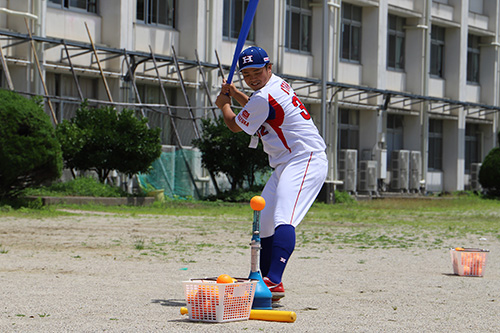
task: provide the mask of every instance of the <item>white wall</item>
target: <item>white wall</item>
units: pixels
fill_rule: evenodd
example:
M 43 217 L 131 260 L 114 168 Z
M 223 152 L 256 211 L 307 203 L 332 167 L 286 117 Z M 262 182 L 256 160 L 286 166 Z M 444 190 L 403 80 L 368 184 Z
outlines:
M 99 44 L 103 43 L 101 36 L 102 22 L 102 17 L 94 14 L 59 9 L 51 7 L 47 7 L 46 32 L 47 36 L 83 42 L 90 43 L 85 24 L 86 23 L 88 27 L 94 43 Z

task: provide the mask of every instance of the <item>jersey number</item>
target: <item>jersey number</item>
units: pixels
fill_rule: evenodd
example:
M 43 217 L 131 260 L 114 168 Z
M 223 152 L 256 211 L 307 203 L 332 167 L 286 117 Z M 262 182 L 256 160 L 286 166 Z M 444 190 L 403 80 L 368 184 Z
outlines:
M 296 107 L 298 107 L 303 111 L 299 114 L 306 120 L 312 119 L 306 108 L 295 94 L 292 98 L 292 104 Z

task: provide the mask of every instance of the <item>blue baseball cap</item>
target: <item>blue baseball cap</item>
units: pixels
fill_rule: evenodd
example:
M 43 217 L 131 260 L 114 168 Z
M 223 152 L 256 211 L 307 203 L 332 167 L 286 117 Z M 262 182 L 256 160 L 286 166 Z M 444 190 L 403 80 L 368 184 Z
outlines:
M 238 65 L 240 71 L 246 68 L 259 68 L 263 67 L 270 62 L 269 57 L 265 50 L 259 47 L 252 46 L 242 51 L 239 56 Z

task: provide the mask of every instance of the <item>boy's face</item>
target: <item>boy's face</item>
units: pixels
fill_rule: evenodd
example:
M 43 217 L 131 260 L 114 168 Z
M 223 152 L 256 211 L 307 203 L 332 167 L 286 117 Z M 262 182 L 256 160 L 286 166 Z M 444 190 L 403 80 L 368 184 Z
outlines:
M 241 71 L 244 80 L 249 87 L 255 91 L 261 89 L 268 82 L 272 75 L 272 64 L 270 63 L 265 66 L 260 68 L 246 68 Z

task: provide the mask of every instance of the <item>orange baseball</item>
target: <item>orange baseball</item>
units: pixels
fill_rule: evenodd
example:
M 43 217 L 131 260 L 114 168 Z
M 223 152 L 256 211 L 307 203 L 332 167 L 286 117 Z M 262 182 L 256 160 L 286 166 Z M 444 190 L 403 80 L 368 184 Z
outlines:
M 252 209 L 256 211 L 260 211 L 263 210 L 266 204 L 265 199 L 261 196 L 254 196 L 250 201 L 250 205 Z

